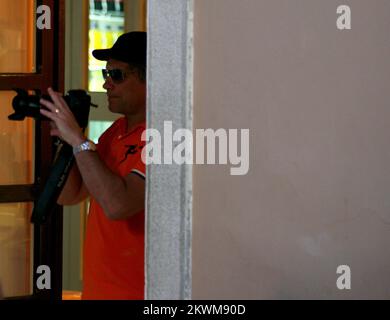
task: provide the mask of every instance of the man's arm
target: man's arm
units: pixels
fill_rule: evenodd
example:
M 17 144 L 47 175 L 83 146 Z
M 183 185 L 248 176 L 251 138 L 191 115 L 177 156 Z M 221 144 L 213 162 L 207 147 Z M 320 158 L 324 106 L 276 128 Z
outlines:
M 129 176 L 123 178 L 113 173 L 99 157 L 97 153 L 93 151 L 82 151 L 75 155 L 78 168 L 83 182 L 90 195 L 94 197 L 102 207 L 107 217 L 114 220 L 123 219 L 130 217 L 140 211 L 144 208 L 144 195 L 145 183 L 143 179 L 137 175 L 129 173 Z M 48 92 L 53 102 L 41 99 L 41 104 L 47 107 L 49 110 L 41 109 L 40 113 L 55 122 L 55 126 L 50 131 L 51 135 L 59 137 L 65 141 L 73 147 L 80 145 L 85 139 L 81 129 L 65 101 L 60 94 L 49 88 Z M 70 178 L 72 178 L 78 179 L 77 175 Z M 71 187 L 72 182 L 69 182 Z
M 89 192 L 100 204 L 108 218 L 114 220 L 125 219 L 139 212 L 144 208 L 145 194 L 145 180 L 136 174 L 130 173 L 125 177 L 120 177 L 112 172 L 99 157 L 97 153 L 92 151 L 84 151 L 76 154 L 76 160 L 84 183 Z
M 73 164 L 64 187 L 57 201 L 58 204 L 63 205 L 74 205 L 84 200 L 89 196 L 88 191 L 85 186 L 83 182 L 78 168 L 76 164 Z

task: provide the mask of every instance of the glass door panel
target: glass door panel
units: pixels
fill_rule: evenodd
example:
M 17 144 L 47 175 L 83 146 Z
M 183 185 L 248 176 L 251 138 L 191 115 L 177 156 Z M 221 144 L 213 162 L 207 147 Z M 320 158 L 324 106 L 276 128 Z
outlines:
M 32 203 L 16 203 L 12 204 L 0 204 L 0 281 L 4 297 L 13 297 L 30 295 L 32 291 L 31 281 L 32 277 L 32 255 L 31 242 L 33 229 L 30 223 L 30 215 L 32 208 Z
M 16 93 L 10 90 L 17 88 L 45 91 L 49 85 L 63 92 L 64 45 L 60 39 L 64 38 L 64 23 L 65 1 L 47 0 L 14 0 L 10 1 L 0 1 L 0 288 L 7 298 L 22 297 L 28 300 L 32 295 L 41 299 L 59 299 L 61 290 L 62 222 L 62 209 L 55 206 L 51 217 L 45 225 L 31 225 L 30 218 L 33 206 L 32 201 L 36 201 L 50 171 L 53 155 L 52 139 L 49 134 L 49 124 L 45 121 L 36 125 L 33 119 L 27 118 L 22 121 L 9 121 L 8 116 L 13 113 L 12 101 Z M 51 272 L 51 290 L 41 289 L 33 285 L 33 279 L 38 277 L 32 270 L 42 264 L 49 265 Z M 50 8 L 52 21 L 50 29 L 41 30 L 36 27 L 37 7 L 40 3 Z
M 34 182 L 33 167 L 33 146 L 33 136 L 34 120 L 27 118 L 23 121 L 10 121 L 7 116 L 14 112 L 12 105 L 12 100 L 16 94 L 14 91 L 0 91 L 0 175 L 0 185 L 31 184 Z
M 36 21 L 35 8 L 35 0 L 14 0 L 10 1 L 0 1 L 0 73 L 34 73 L 36 69 L 35 62 L 35 25 Z

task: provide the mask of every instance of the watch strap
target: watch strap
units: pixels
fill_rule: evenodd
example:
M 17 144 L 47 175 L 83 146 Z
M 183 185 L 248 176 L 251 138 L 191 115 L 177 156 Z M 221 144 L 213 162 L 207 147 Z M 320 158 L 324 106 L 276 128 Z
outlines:
M 73 147 L 73 154 L 75 155 L 80 152 L 85 151 L 96 151 L 96 146 L 93 142 L 89 140 L 85 140 L 85 141 L 80 144 L 80 145 Z

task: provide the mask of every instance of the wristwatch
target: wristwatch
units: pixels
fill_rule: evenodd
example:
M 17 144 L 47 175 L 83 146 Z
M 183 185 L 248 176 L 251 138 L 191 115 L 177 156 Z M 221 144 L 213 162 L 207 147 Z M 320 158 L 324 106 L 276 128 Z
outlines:
M 73 147 L 73 154 L 75 155 L 80 152 L 83 151 L 96 151 L 96 146 L 92 141 L 88 140 L 85 141 L 77 146 Z

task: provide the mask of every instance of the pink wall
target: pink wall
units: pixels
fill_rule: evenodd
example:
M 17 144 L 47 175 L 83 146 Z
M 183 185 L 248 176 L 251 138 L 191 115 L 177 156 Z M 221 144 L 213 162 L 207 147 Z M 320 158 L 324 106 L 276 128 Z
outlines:
M 363 0 L 347 1 L 352 11 L 352 30 L 340 31 L 336 27 L 338 1 L 308 0 L 195 0 L 195 55 L 194 128 L 250 128 L 250 170 L 246 176 L 230 176 L 229 166 L 199 165 L 194 167 L 193 256 L 193 299 L 220 299 L 389 298 L 390 236 L 390 42 L 387 34 L 390 29 L 390 2 L 386 0 L 367 1 Z M 336 286 L 338 265 L 351 267 L 351 290 L 339 290 Z

